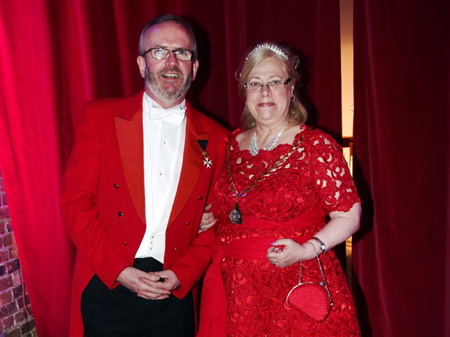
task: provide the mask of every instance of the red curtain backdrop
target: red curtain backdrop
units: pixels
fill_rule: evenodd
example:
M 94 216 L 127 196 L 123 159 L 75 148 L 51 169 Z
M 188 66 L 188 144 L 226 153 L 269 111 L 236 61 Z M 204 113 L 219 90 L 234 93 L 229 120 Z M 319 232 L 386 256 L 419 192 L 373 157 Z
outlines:
M 291 43 L 308 57 L 307 67 L 311 77 L 308 88 L 312 111 L 311 122 L 320 125 L 335 135 L 340 135 L 340 64 L 339 41 L 339 2 L 335 0 L 298 1 L 248 0 L 244 1 L 230 0 L 215 1 L 205 0 L 151 1 L 107 0 L 16 0 L 0 2 L 0 72 L 0 168 L 2 172 L 14 231 L 17 241 L 26 284 L 29 291 L 39 337 L 59 337 L 67 335 L 70 282 L 74 251 L 66 235 L 59 214 L 60 177 L 72 140 L 72 127 L 84 102 L 100 97 L 129 95 L 144 87 L 136 65 L 138 36 L 145 23 L 155 15 L 169 13 L 183 15 L 192 20 L 198 36 L 200 51 L 200 70 L 189 97 L 196 106 L 220 119 L 233 128 L 239 125 L 241 103 L 237 95 L 234 74 L 246 50 L 253 44 L 266 40 Z
M 355 37 L 355 119 L 354 141 L 356 176 L 360 190 L 363 194 L 364 210 L 362 228 L 357 237 L 354 252 L 355 273 L 362 292 L 358 295 L 360 313 L 363 319 L 364 336 L 385 337 L 408 337 L 450 336 L 450 297 L 449 182 L 450 146 L 449 142 L 450 52 L 450 5 L 449 1 L 371 0 L 354 1 Z

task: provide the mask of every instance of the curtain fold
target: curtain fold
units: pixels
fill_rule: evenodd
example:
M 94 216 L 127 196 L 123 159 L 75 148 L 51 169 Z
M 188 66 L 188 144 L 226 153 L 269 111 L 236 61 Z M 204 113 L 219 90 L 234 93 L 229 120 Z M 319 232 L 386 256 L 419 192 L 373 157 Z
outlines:
M 340 135 L 340 95 L 339 0 L 321 0 L 305 2 L 288 1 L 276 4 L 272 0 L 222 1 L 196 0 L 181 1 L 73 0 L 50 1 L 42 0 L 19 0 L 15 1 L 0 1 L 0 57 L 1 65 L 0 90 L 0 167 L 4 180 L 14 233 L 16 237 L 26 284 L 29 292 L 39 337 L 59 337 L 67 335 L 70 286 L 74 249 L 65 232 L 59 213 L 60 178 L 72 141 L 72 125 L 77 123 L 82 106 L 86 101 L 102 97 L 130 95 L 144 87 L 136 65 L 137 47 L 140 30 L 148 20 L 158 14 L 172 13 L 184 16 L 193 23 L 199 41 L 200 63 L 199 74 L 189 95 L 195 106 L 219 119 L 233 128 L 238 127 L 242 103 L 237 94 L 234 74 L 246 50 L 255 43 L 267 40 L 290 43 L 308 57 L 307 65 L 312 80 L 307 85 L 314 112 L 310 120 L 335 134 Z
M 73 250 L 62 226 L 59 214 L 59 182 L 61 162 L 58 140 L 57 101 L 58 91 L 56 77 L 48 12 L 44 2 L 37 0 L 32 3 L 16 2 L 0 2 L 0 12 L 2 19 L 0 25 L 0 55 L 1 59 L 0 98 L 0 163 L 13 227 L 26 286 L 28 290 L 37 328 L 41 336 L 58 336 L 67 335 L 68 319 L 59 311 L 68 309 L 73 259 Z M 43 321 L 57 317 L 56 321 Z
M 449 225 L 449 165 L 450 161 L 449 124 L 450 70 L 448 66 L 450 57 L 450 6 L 448 2 L 427 1 L 387 0 L 374 1 L 362 0 L 354 2 L 355 98 L 354 155 L 355 176 L 363 199 L 363 218 L 361 230 L 355 237 L 354 265 L 359 291 L 357 298 L 364 336 L 385 337 L 422 336 L 450 336 Z

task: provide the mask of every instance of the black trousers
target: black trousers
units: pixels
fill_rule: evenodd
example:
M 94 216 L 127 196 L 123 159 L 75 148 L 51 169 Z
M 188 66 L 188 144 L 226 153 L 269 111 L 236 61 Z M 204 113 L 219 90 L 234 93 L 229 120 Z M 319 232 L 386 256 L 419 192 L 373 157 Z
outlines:
M 182 300 L 172 296 L 163 300 L 149 300 L 138 297 L 135 293 L 120 285 L 112 291 L 95 275 L 87 286 L 82 295 L 82 314 L 86 337 L 194 337 L 194 310 L 191 292 Z M 153 258 L 135 259 L 134 267 L 147 272 L 162 270 L 162 264 Z

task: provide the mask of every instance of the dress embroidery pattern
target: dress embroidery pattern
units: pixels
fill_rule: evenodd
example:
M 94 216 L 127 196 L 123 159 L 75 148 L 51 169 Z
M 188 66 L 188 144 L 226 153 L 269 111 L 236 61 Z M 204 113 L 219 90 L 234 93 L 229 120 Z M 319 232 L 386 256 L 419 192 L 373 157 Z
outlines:
M 290 150 L 286 153 L 282 154 L 280 158 L 276 161 L 275 161 L 262 172 L 257 176 L 253 176 L 250 180 L 250 184 L 244 189 L 240 192 L 236 191 L 236 186 L 233 181 L 232 172 L 232 168 L 230 155 L 233 148 L 231 144 L 228 144 L 227 158 L 226 165 L 229 181 L 229 187 L 233 195 L 236 199 L 234 209 L 230 212 L 229 217 L 230 221 L 235 224 L 242 224 L 242 215 L 239 209 L 238 204 L 240 198 L 244 196 L 271 175 L 276 173 L 280 169 L 284 167 L 284 165 L 291 155 L 294 154 L 301 145 L 301 137 L 294 144 Z M 272 150 L 272 148 L 263 148 L 268 151 Z M 285 129 L 283 128 L 281 131 Z

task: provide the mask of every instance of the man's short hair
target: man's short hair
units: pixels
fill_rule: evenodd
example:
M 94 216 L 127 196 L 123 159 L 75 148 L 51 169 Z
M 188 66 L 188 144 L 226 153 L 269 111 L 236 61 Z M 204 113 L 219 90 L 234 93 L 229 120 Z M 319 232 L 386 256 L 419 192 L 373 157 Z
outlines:
M 190 47 L 193 53 L 192 60 L 197 60 L 197 45 L 195 35 L 193 31 L 192 26 L 186 21 L 180 17 L 176 15 L 170 14 L 165 14 L 156 17 L 149 21 L 143 29 L 140 35 L 139 44 L 139 55 L 143 55 L 146 52 L 145 47 L 145 35 L 147 30 L 153 26 L 167 22 L 173 22 L 180 25 L 185 28 L 190 36 L 191 40 L 191 45 Z

